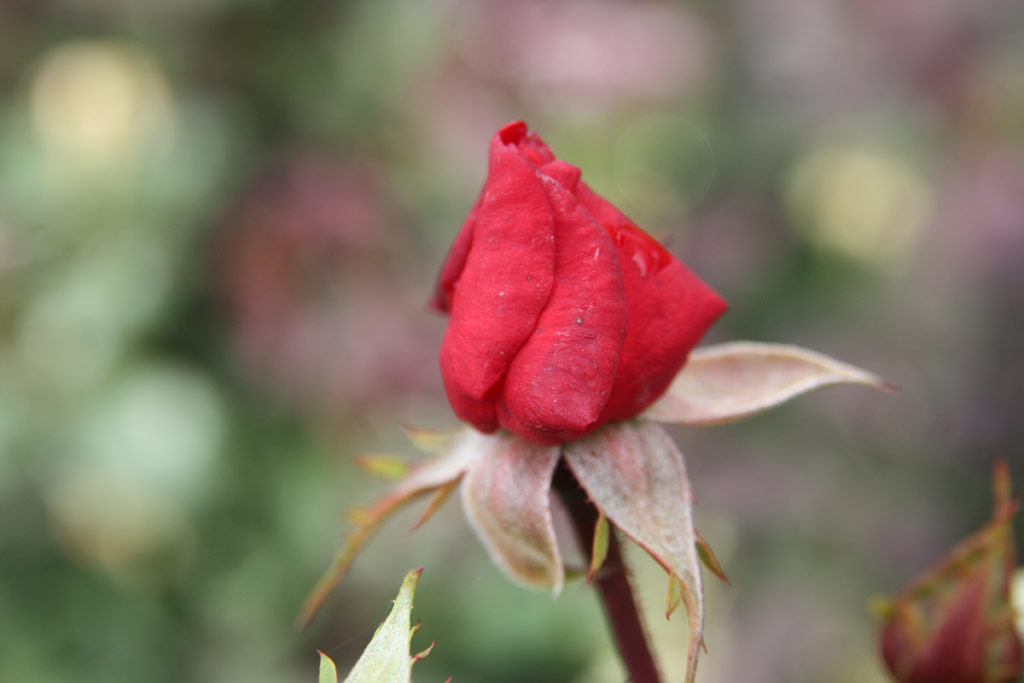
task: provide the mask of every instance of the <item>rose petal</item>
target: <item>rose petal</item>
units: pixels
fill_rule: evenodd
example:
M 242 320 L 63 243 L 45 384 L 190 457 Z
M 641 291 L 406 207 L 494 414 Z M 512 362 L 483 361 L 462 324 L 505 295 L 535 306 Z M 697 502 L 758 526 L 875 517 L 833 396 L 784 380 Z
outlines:
M 690 636 L 687 682 L 694 679 L 697 661 L 697 648 L 702 642 L 703 616 L 704 610 L 701 577 L 691 510 L 692 500 L 682 457 L 672 441 L 660 426 L 646 421 L 609 425 L 588 438 L 568 444 L 563 451 L 566 461 L 579 482 L 594 503 L 612 523 L 651 554 L 682 586 L 682 598 L 688 614 Z
M 805 392 L 828 385 L 846 383 L 863 384 L 883 389 L 889 388 L 877 376 L 819 353 L 789 345 L 749 342 L 732 342 L 694 350 L 687 364 L 674 380 L 666 393 L 647 410 L 644 416 L 650 419 L 694 426 L 714 425 L 740 419 L 775 406 Z
M 306 599 L 296 619 L 297 624 L 304 627 L 311 621 L 336 585 L 344 576 L 361 548 L 372 536 L 383 521 L 405 503 L 420 495 L 460 479 L 475 457 L 484 452 L 488 437 L 470 429 L 465 429 L 454 441 L 446 452 L 411 469 L 410 474 L 386 495 L 368 508 L 361 511 L 355 528 L 351 530 L 329 568 L 314 587 Z
M 521 121 L 514 121 L 503 127 L 496 135 L 506 144 L 517 146 L 520 152 L 534 164 L 539 167 L 555 160 L 555 155 L 536 133 L 529 131 L 527 124 Z
M 581 182 L 575 192 L 577 199 L 607 231 L 614 241 L 623 278 L 628 311 L 629 329 L 622 348 L 617 376 L 608 401 L 601 416 L 602 423 L 633 418 L 662 394 L 686 360 L 688 354 L 712 324 L 727 309 L 724 300 L 653 238 L 649 236 L 613 205 Z
M 615 378 L 627 326 L 627 311 L 622 279 L 614 246 L 608 234 L 574 198 L 570 190 L 579 177 L 578 170 L 564 162 L 554 162 L 545 167 L 544 184 L 551 200 L 555 221 L 555 270 L 557 277 L 550 300 L 538 320 L 535 332 L 519 351 L 509 368 L 499 404 L 498 418 L 502 425 L 520 434 L 535 436 L 538 443 L 561 443 L 596 422 L 609 397 Z
M 472 207 L 459 232 L 452 244 L 440 271 L 435 289 L 429 302 L 429 306 L 436 311 L 446 313 L 450 311 L 452 300 L 456 286 L 465 266 L 471 248 L 481 199 L 479 199 Z
M 557 595 L 564 583 L 564 569 L 553 526 L 548 493 L 560 452 L 559 448 L 538 446 L 505 432 L 488 437 L 486 451 L 470 465 L 462 487 L 462 496 L 466 516 L 496 564 L 515 580 L 533 588 L 551 588 Z
M 538 319 L 550 296 L 554 279 L 554 226 L 551 205 L 536 168 L 513 144 L 506 144 L 500 131 L 491 142 L 490 171 L 480 201 L 471 246 L 452 298 L 450 321 L 442 343 L 440 364 L 448 398 L 457 415 L 485 432 L 493 431 L 497 425 L 491 393 L 506 371 L 515 354 L 533 333 Z

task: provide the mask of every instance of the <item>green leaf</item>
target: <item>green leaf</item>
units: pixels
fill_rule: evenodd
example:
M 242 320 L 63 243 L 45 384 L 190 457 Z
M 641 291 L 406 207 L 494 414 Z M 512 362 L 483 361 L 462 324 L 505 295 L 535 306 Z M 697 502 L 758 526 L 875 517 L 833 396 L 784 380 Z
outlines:
M 409 571 L 405 578 L 388 617 L 378 628 L 375 634 L 352 670 L 343 683 L 410 683 L 413 664 L 428 654 L 433 645 L 413 657 L 409 654 L 412 635 L 420 628 L 411 626 L 411 613 L 415 591 L 422 569 Z M 320 683 L 325 683 L 323 668 L 322 662 Z
M 320 658 L 320 662 L 318 683 L 338 683 L 337 671 L 334 662 L 325 654 L 318 650 Z

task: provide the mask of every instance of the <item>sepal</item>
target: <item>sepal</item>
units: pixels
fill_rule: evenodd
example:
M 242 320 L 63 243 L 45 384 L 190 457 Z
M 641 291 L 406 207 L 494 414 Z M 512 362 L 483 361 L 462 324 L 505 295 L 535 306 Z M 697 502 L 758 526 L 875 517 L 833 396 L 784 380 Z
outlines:
M 647 551 L 671 575 L 667 614 L 680 602 L 686 607 L 689 624 L 687 683 L 695 679 L 698 646 L 702 645 L 704 608 L 700 567 L 692 518 L 692 498 L 682 456 L 671 439 L 660 426 L 649 422 L 639 421 L 608 425 L 588 438 L 565 445 L 564 455 L 571 470 L 594 504 L 617 528 Z
M 766 410 L 812 390 L 833 384 L 860 384 L 890 391 L 895 389 L 872 373 L 813 351 L 790 345 L 750 342 L 731 342 L 693 350 L 687 363 L 674 379 L 666 392 L 643 414 L 647 419 L 692 426 L 709 426 L 735 421 Z

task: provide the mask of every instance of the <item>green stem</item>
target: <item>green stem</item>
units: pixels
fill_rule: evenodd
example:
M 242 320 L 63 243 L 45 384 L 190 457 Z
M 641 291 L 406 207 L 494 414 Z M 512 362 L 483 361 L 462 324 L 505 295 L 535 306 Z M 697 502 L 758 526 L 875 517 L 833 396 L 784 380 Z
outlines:
M 606 559 L 594 579 L 608 621 L 612 629 L 621 658 L 632 683 L 660 683 L 661 679 L 649 647 L 634 594 L 614 529 L 609 535 L 609 543 Z M 592 547 L 598 516 L 598 510 L 588 499 L 567 467 L 562 463 L 555 475 L 554 486 L 566 505 L 582 548 L 588 553 Z

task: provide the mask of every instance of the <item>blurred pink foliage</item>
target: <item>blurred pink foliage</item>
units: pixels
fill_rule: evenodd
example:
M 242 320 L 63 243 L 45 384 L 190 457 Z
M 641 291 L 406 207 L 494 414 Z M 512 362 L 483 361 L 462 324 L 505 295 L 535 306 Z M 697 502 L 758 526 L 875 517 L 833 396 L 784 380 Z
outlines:
M 466 62 L 483 75 L 523 88 L 529 96 L 537 98 L 570 98 L 602 103 L 640 99 L 651 101 L 671 99 L 703 82 L 712 63 L 710 29 L 701 17 L 686 6 L 647 2 L 629 3 L 612 0 L 571 0 L 555 4 L 536 0 L 512 3 L 491 0 L 466 9 L 460 33 L 460 42 Z
M 258 382 L 267 382 L 308 408 L 328 410 L 351 403 L 357 407 L 402 395 L 434 389 L 433 367 L 437 347 L 429 342 L 431 333 L 425 316 L 412 314 L 422 309 L 424 297 L 399 279 L 386 276 L 397 268 L 393 251 L 400 221 L 388 198 L 379 168 L 367 161 L 342 162 L 308 153 L 292 155 L 258 176 L 227 216 L 221 247 L 224 289 L 233 325 L 233 337 L 250 373 Z

